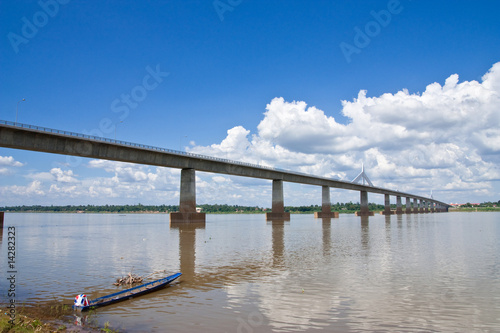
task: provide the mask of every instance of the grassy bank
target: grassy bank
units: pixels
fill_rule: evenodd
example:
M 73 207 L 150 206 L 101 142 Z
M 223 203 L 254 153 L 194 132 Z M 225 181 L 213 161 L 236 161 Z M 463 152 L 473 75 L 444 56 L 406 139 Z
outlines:
M 13 321 L 6 311 L 2 307 L 2 312 L 0 315 L 0 333 L 22 333 L 39 332 L 68 332 L 67 326 L 61 322 L 56 322 L 55 318 L 51 320 L 46 319 L 44 320 L 37 318 L 35 314 L 29 314 L 29 311 L 17 311 L 15 318 Z
M 40 332 L 44 333 L 49 332 L 120 332 L 109 327 L 109 323 L 105 323 L 104 327 L 99 327 L 97 323 L 90 320 L 83 326 L 77 326 L 74 322 L 74 310 L 68 305 L 60 305 L 40 304 L 39 306 L 33 307 L 28 307 L 20 306 L 16 308 L 15 317 L 13 324 L 8 309 L 5 305 L 1 305 L 0 322 L 0 333 L 23 333 Z

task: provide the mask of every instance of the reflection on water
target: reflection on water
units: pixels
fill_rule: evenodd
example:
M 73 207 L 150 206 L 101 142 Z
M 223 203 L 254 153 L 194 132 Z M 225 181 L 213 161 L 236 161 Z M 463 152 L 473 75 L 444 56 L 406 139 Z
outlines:
M 205 223 L 192 223 L 188 224 L 184 223 L 171 223 L 171 230 L 178 230 L 179 234 L 179 253 L 180 271 L 183 275 L 183 279 L 190 281 L 194 279 L 195 275 L 196 245 L 196 233 L 198 229 L 205 229 Z
M 289 224 L 289 221 L 278 220 L 276 221 L 267 221 L 267 225 L 272 225 L 272 249 L 273 267 L 278 268 L 284 268 L 284 250 L 285 252 L 284 244 L 284 240 L 285 224 Z
M 322 238 L 323 252 L 323 256 L 327 257 L 330 253 L 331 245 L 331 227 L 332 219 L 330 218 L 322 218 Z
M 308 331 L 319 329 L 336 332 L 465 331 L 498 331 L 500 327 L 500 227 L 497 213 L 449 213 L 360 217 L 343 215 L 338 219 L 315 219 L 309 215 L 293 215 L 290 221 L 265 221 L 264 215 L 209 215 L 205 225 L 169 225 L 168 215 L 10 214 L 5 215 L 5 228 L 16 225 L 16 236 L 19 302 L 42 305 L 49 300 L 70 304 L 76 294 L 84 292 L 95 298 L 121 289 L 112 285 L 116 278 L 130 271 L 142 275 L 165 269 L 168 274 L 180 271 L 184 274 L 179 281 L 160 291 L 98 310 L 88 315 L 74 317 L 81 324 L 110 322 L 113 327 L 125 332 L 164 331 L 187 332 L 272 332 Z M 1 268 L 5 267 L 7 259 L 6 241 L 0 230 Z M 0 280 L 1 302 L 5 301 L 6 279 L 3 268 Z

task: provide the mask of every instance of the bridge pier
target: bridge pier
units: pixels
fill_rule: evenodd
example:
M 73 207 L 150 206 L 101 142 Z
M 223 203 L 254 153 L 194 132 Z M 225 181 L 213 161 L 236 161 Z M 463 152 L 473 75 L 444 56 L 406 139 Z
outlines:
M 322 211 L 320 212 L 315 212 L 314 214 L 315 218 L 338 218 L 340 213 L 336 212 L 332 212 L 331 209 L 330 191 L 330 187 L 328 186 L 322 186 Z
M 355 213 L 357 217 L 358 216 L 374 216 L 374 213 L 369 211 L 368 202 L 368 195 L 367 191 L 360 191 L 360 211 Z
M 266 220 L 290 220 L 290 213 L 284 212 L 284 203 L 283 184 L 283 180 L 279 179 L 274 179 L 272 185 L 272 210 L 270 213 L 266 213 Z
M 403 214 L 402 204 L 402 200 L 401 196 L 397 196 L 396 213 L 396 214 L 400 215 Z
M 415 214 L 419 213 L 419 206 L 418 199 L 414 198 L 413 201 L 413 211 Z
M 195 169 L 188 168 L 181 170 L 180 193 L 180 197 L 179 212 L 174 212 L 170 213 L 170 222 L 173 223 L 190 223 L 188 222 L 205 223 L 205 213 L 196 213 L 196 184 Z
M 4 213 L 2 210 L 0 213 L 0 229 L 3 229 L 4 219 Z
M 425 213 L 429 213 L 429 201 L 425 201 L 424 204 L 424 211 Z
M 390 201 L 390 195 L 388 194 L 384 194 L 384 211 L 380 213 L 384 215 L 390 215 L 395 213 L 392 210 L 391 212 Z
M 410 214 L 412 213 L 411 204 L 411 199 L 410 197 L 406 197 L 406 214 Z

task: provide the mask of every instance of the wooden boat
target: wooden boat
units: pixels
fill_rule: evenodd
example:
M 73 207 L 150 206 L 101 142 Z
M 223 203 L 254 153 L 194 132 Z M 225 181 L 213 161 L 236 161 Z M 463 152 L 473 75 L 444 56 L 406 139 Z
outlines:
M 84 306 L 73 306 L 73 308 L 79 310 L 83 311 L 99 307 L 108 305 L 119 302 L 138 296 L 158 290 L 164 287 L 179 277 L 182 273 L 177 273 L 170 276 L 147 283 L 115 293 L 88 301 L 88 305 Z

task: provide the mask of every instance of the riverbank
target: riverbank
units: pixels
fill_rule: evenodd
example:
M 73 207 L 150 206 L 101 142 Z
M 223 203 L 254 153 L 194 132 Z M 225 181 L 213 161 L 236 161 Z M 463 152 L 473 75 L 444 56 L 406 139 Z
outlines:
M 0 333 L 25 333 L 40 332 L 44 333 L 53 332 L 69 332 L 73 333 L 88 332 L 120 332 L 109 327 L 109 323 L 106 323 L 104 327 L 100 327 L 95 323 L 88 321 L 84 326 L 79 323 L 70 305 L 59 305 L 41 304 L 36 307 L 26 307 L 22 306 L 16 309 L 14 323 L 12 325 L 12 318 L 8 313 L 8 309 L 4 304 L 1 308 L 0 319 Z

